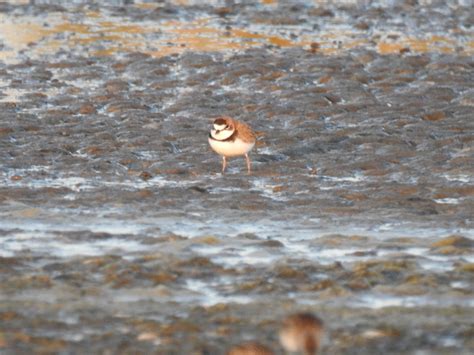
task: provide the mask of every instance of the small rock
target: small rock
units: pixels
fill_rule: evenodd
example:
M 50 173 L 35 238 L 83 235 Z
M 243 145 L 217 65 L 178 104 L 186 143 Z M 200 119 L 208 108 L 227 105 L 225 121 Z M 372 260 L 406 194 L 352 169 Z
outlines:
M 463 236 L 453 235 L 448 237 L 447 237 L 436 242 L 431 244 L 432 249 L 433 248 L 439 248 L 451 246 L 459 248 L 474 248 L 474 240 L 472 240 Z
M 260 246 L 274 248 L 280 248 L 284 246 L 284 244 L 279 241 L 275 240 L 266 240 L 268 241 L 264 241 L 258 244 Z
M 92 104 L 88 103 L 87 103 L 83 105 L 79 108 L 79 113 L 83 115 L 95 114 L 97 112 L 95 108 Z
M 153 175 L 147 171 L 143 171 L 139 176 L 142 180 L 147 181 L 151 179 L 152 177 L 153 179 Z
M 140 333 L 137 337 L 137 340 L 142 341 L 151 341 L 151 342 L 155 341 L 159 339 L 159 337 L 156 333 L 150 332 L 142 332 L 144 333 Z

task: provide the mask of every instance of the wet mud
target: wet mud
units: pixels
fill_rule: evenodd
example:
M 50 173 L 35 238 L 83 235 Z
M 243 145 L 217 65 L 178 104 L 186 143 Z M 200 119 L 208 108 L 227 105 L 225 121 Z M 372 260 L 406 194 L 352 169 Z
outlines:
M 303 310 L 317 313 L 327 325 L 323 354 L 471 354 L 474 349 L 474 225 L 474 75 L 472 13 L 464 2 L 419 4 L 408 1 L 398 5 L 383 2 L 331 4 L 295 2 L 290 5 L 269 1 L 247 4 L 185 2 L 125 4 L 111 1 L 100 5 L 86 3 L 67 6 L 52 2 L 0 3 L 0 354 L 33 353 L 162 354 L 224 354 L 232 345 L 256 339 L 282 355 L 276 334 L 281 320 L 286 314 Z M 256 132 L 259 140 L 251 154 L 253 173 L 247 176 L 244 158 L 230 159 L 227 175 L 220 175 L 221 159 L 208 147 L 207 136 L 213 117 L 224 114 L 246 121 Z

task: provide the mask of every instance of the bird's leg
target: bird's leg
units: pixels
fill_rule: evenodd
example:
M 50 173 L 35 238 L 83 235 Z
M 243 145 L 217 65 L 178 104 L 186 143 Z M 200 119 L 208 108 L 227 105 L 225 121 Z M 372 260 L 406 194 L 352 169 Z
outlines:
M 223 158 L 222 163 L 222 174 L 226 173 L 225 172 L 226 166 L 226 158 L 225 156 L 221 157 Z
M 251 174 L 251 164 L 248 154 L 245 154 L 246 162 L 247 162 L 248 174 Z

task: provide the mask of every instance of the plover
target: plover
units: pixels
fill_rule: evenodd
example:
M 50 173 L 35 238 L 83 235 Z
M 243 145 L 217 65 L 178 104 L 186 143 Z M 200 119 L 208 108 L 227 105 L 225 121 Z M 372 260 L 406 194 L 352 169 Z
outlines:
M 226 158 L 244 155 L 246 159 L 248 172 L 250 175 L 251 171 L 251 163 L 248 154 L 255 144 L 256 140 L 255 134 L 247 124 L 227 116 L 222 116 L 215 119 L 213 123 L 213 127 L 210 132 L 208 140 L 211 147 L 215 152 L 222 156 L 223 161 L 222 166 L 222 173 L 224 173 L 226 168 L 227 162 Z
M 244 343 L 233 347 L 227 354 L 228 355 L 274 355 L 273 351 L 266 346 L 262 344 L 255 342 L 247 342 L 249 343 Z
M 293 352 L 308 355 L 312 355 L 316 354 L 319 347 L 322 334 L 324 328 L 323 323 L 318 317 L 310 313 L 296 313 L 285 318 L 279 332 L 280 343 L 287 352 Z

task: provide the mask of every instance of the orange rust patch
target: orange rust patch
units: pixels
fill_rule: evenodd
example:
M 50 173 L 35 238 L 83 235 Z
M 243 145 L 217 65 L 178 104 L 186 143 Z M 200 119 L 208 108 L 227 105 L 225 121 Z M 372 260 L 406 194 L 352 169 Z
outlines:
M 400 52 L 404 47 L 404 45 L 399 43 L 394 43 L 380 42 L 378 45 L 377 49 L 379 53 L 384 54 L 391 54 Z
M 423 115 L 423 119 L 425 120 L 432 121 L 437 121 L 442 120 L 446 118 L 446 114 L 445 113 L 441 111 L 436 111 L 438 112 L 434 112 Z

